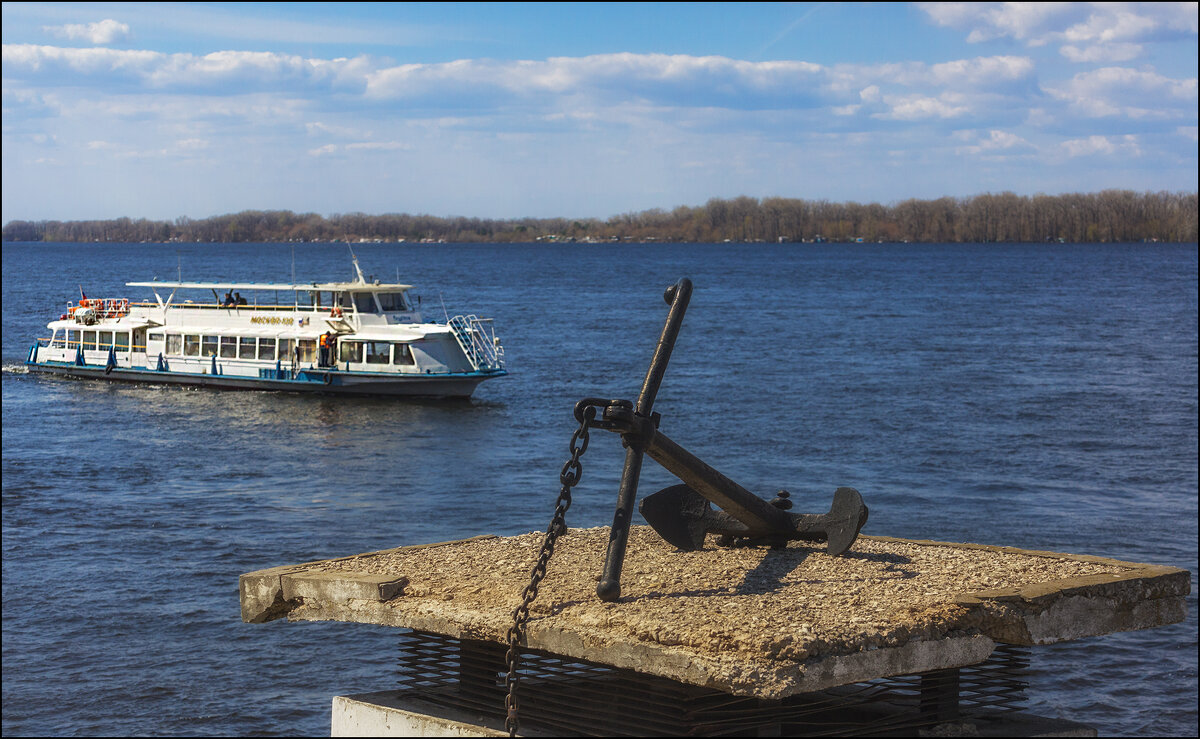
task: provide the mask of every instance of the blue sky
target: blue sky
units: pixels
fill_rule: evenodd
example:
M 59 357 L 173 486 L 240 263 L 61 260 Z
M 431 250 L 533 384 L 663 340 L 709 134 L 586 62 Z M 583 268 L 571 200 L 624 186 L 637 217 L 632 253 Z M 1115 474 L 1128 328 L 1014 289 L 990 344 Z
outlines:
M 1106 190 L 1197 190 L 1197 3 L 1190 3 L 402 4 L 243 4 L 3 3 L 3 220 L 202 217 L 248 209 L 283 209 L 324 214 L 401 212 L 490 217 L 600 217 L 741 195 L 873 202 L 1009 191 L 1026 194 Z

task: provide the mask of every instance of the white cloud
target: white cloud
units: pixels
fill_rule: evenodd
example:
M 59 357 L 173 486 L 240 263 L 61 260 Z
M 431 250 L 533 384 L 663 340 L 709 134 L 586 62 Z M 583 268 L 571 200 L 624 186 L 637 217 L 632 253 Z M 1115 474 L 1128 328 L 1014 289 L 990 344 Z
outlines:
M 904 62 L 870 65 L 839 65 L 831 69 L 829 75 L 829 89 L 849 101 L 856 97 L 859 101 L 870 104 L 883 98 L 883 94 L 908 95 L 919 93 L 927 97 L 935 97 L 949 93 L 978 98 L 986 96 L 1025 98 L 1036 92 L 1035 66 L 1030 58 L 1017 56 L 993 56 L 949 61 L 941 63 Z M 1009 101 L 1006 106 L 1011 107 L 1013 103 Z
M 453 104 L 470 99 L 488 101 L 501 97 L 511 104 L 545 96 L 586 95 L 602 99 L 645 99 L 662 102 L 693 102 L 704 99 L 735 107 L 760 106 L 786 102 L 790 104 L 819 96 L 826 69 L 820 65 L 799 61 L 750 62 L 715 56 L 702 57 L 682 55 L 617 53 L 577 57 L 554 57 L 541 61 L 460 60 L 436 64 L 410 64 L 378 70 L 367 75 L 367 96 L 378 99 L 407 99 L 435 97 Z
M 345 149 L 351 151 L 359 150 L 374 151 L 387 151 L 408 150 L 412 149 L 412 145 L 404 142 L 394 141 L 380 141 L 378 142 L 356 142 L 345 145 Z
M 98 22 L 87 24 L 68 24 L 60 26 L 44 26 L 42 30 L 54 36 L 71 40 L 80 40 L 95 44 L 104 45 L 127 40 L 131 38 L 130 27 L 126 24 L 110 19 L 106 19 Z
M 1142 152 L 1139 146 L 1137 137 L 1133 135 L 1128 135 L 1117 137 L 1109 137 L 1096 135 L 1085 138 L 1068 140 L 1061 143 L 1060 148 L 1070 158 L 1089 156 L 1123 154 L 1123 155 L 1140 156 Z
M 1127 61 L 1142 53 L 1141 42 L 1197 37 L 1197 2 L 1095 3 L 1008 3 L 922 3 L 918 5 L 938 25 L 968 31 L 967 42 L 975 43 L 1008 37 L 1034 47 L 1062 43 L 1060 51 L 1069 60 L 1079 62 L 1101 62 Z
M 4 45 L 5 77 L 15 82 L 99 88 L 131 85 L 143 91 L 208 92 L 226 101 L 247 92 L 288 90 L 314 101 L 328 101 L 330 92 L 359 97 L 359 102 L 380 106 L 404 103 L 406 117 L 425 117 L 436 111 L 454 110 L 474 117 L 490 111 L 528 109 L 540 120 L 551 121 L 557 114 L 581 124 L 591 115 L 624 104 L 644 105 L 648 110 L 719 108 L 734 110 L 829 110 L 844 118 L 860 112 L 906 120 L 954 117 L 998 106 L 1009 109 L 1036 90 L 1033 61 L 1023 56 L 992 56 L 930 64 L 918 62 L 828 67 L 803 61 L 752 62 L 724 57 L 629 53 L 508 61 L 466 59 L 436 64 L 411 64 L 381 68 L 368 57 L 320 59 L 268 52 L 221 51 L 201 56 L 137 50 L 81 49 L 28 45 Z
M 1046 88 L 1051 95 L 1066 102 L 1074 109 L 1089 117 L 1121 116 L 1138 119 L 1169 119 L 1184 116 L 1195 119 L 1197 99 L 1197 79 L 1172 79 L 1152 71 L 1118 67 L 1106 67 L 1076 75 L 1059 85 Z
M 996 154 L 1013 150 L 1028 150 L 1033 147 L 1027 140 L 1018 135 L 1002 130 L 990 130 L 986 138 L 978 138 L 974 145 L 958 148 L 959 153 L 976 154 Z
M 884 97 L 890 108 L 890 112 L 875 115 L 877 117 L 898 120 L 913 121 L 931 118 L 938 118 L 942 119 L 959 117 L 967 113 L 970 109 L 963 105 L 957 105 L 948 100 L 917 95 L 902 97 Z
M 996 3 L 981 2 L 977 3 L 917 3 L 939 25 L 969 31 L 968 42 L 977 43 L 1003 37 L 1010 37 L 1037 46 L 1047 42 L 1055 29 L 1062 28 L 1081 16 L 1081 4 L 1060 2 L 1026 3 L 1022 2 Z
M 1060 48 L 1060 53 L 1072 62 L 1083 63 L 1101 63 L 1129 61 L 1138 57 L 1143 53 L 1143 45 L 1128 43 L 1114 43 L 1093 45 L 1082 48 L 1071 45 L 1066 45 Z
M 142 50 L 121 50 L 102 48 L 70 48 L 24 44 L 5 44 L 2 51 L 6 78 L 25 74 L 35 76 L 45 84 L 78 84 L 81 75 L 91 79 L 108 77 L 112 80 L 139 83 L 153 89 L 220 87 L 222 92 L 237 92 L 229 86 L 239 84 L 251 87 L 276 87 L 281 84 L 304 85 L 327 88 L 364 83 L 368 64 L 365 58 L 310 59 L 299 56 L 269 52 L 222 51 L 200 56 L 189 54 L 171 54 Z

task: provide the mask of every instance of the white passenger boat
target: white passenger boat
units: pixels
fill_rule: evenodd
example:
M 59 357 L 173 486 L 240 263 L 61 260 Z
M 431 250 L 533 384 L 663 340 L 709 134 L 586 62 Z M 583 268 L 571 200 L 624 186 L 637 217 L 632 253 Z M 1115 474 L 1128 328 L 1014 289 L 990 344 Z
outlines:
M 503 351 L 490 320 L 461 314 L 440 323 L 428 321 L 409 297 L 410 285 L 367 282 L 355 262 L 356 281 L 292 284 L 180 282 L 130 282 L 126 286 L 147 289 L 155 299 L 136 303 L 127 299 L 90 299 L 83 297 L 48 327 L 51 336 L 35 341 L 25 362 L 30 371 L 119 380 L 228 388 L 318 392 L 339 394 L 468 397 L 483 380 L 506 375 Z

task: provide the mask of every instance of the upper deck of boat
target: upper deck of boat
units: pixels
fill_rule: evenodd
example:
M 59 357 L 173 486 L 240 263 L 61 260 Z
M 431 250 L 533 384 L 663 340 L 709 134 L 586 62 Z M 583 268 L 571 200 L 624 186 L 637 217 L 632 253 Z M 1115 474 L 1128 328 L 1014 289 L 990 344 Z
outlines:
M 156 280 L 145 282 L 127 282 L 126 287 L 147 287 L 172 290 L 184 289 L 254 291 L 291 291 L 312 292 L 317 291 L 340 292 L 352 291 L 359 292 L 402 292 L 412 289 L 412 285 L 397 283 L 390 283 L 354 281 L 348 282 L 270 283 L 242 282 L 193 282 L 161 281 Z
M 152 288 L 155 300 L 126 303 L 132 307 L 166 310 L 179 310 L 325 312 L 336 318 L 353 315 L 364 317 L 373 316 L 385 322 L 413 323 L 422 321 L 419 311 L 406 296 L 412 285 L 399 283 L 360 280 L 344 282 L 302 282 L 284 283 L 169 281 L 128 282 L 127 287 Z M 212 294 L 212 298 L 188 299 L 176 295 L 181 290 Z

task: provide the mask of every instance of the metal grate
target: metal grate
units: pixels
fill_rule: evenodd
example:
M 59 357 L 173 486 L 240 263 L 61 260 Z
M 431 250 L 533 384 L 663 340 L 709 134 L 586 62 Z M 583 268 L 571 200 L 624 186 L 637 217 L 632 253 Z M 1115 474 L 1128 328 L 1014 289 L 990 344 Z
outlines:
M 522 652 L 520 697 L 522 726 L 564 736 L 631 736 L 664 735 L 716 736 L 758 733 L 806 736 L 876 734 L 968 718 L 984 710 L 1020 710 L 1029 662 L 1029 648 L 1000 644 L 986 662 L 961 668 L 887 678 L 771 701 L 735 696 L 654 676 L 535 651 Z M 504 720 L 505 646 L 496 643 L 452 638 L 414 630 L 401 636 L 399 666 L 400 692 L 432 703 Z

